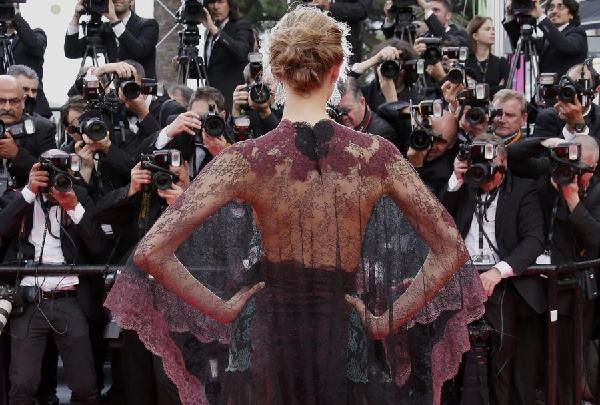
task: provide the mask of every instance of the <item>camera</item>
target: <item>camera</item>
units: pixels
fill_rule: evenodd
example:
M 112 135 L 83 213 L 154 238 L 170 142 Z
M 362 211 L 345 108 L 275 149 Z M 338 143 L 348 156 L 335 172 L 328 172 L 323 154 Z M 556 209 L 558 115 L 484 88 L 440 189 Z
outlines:
M 5 139 L 5 132 L 9 132 L 14 139 L 20 139 L 31 135 L 35 133 L 35 123 L 30 119 L 25 119 L 23 122 L 10 125 L 5 124 L 1 119 L 0 122 L 0 139 Z
M 469 47 L 444 47 L 442 50 L 442 56 L 448 59 L 456 60 L 463 63 L 467 60 L 469 52 Z
M 330 103 L 327 103 L 327 113 L 330 118 L 339 123 L 343 125 L 343 117 L 348 115 L 348 110 L 347 110 L 343 108 L 338 105 L 334 105 Z
M 0 22 L 7 23 L 13 21 L 16 15 L 16 10 L 12 3 L 24 3 L 27 1 L 23 0 L 11 1 L 10 2 L 6 1 L 0 1 Z
M 109 11 L 109 0 L 85 0 L 83 3 L 84 13 L 91 14 L 103 14 Z
M 474 186 L 479 186 L 486 181 L 490 180 L 497 170 L 497 166 L 492 162 L 496 155 L 496 145 L 492 143 L 483 141 L 474 141 L 473 143 L 461 144 L 459 148 L 458 159 L 467 162 L 469 167 L 464 175 L 464 179 L 467 184 Z
M 190 25 L 200 25 L 205 16 L 204 5 L 202 0 L 184 0 L 180 8 L 176 13 L 178 22 L 183 24 Z
M 13 304 L 15 303 L 17 293 L 16 288 L 8 285 L 0 284 L 0 333 L 2 332 L 8 321 L 11 312 L 13 308 Z
M 425 150 L 432 146 L 436 138 L 440 137 L 431 131 L 431 125 L 429 119 L 431 117 L 441 117 L 443 114 L 443 101 L 438 99 L 435 100 L 422 100 L 419 104 L 411 105 L 411 114 L 416 124 L 416 126 L 411 133 L 409 137 L 409 147 L 415 150 Z
M 84 77 L 83 86 L 83 96 L 86 102 L 86 109 L 79 118 L 79 125 L 77 132 L 85 134 L 93 141 L 100 141 L 106 137 L 112 122 L 112 113 L 120 108 L 116 95 L 112 92 L 106 95 L 101 93 L 99 80 L 94 76 L 89 74 Z
M 209 105 L 209 112 L 199 117 L 202 125 L 201 131 L 202 129 L 206 130 L 207 135 L 214 137 L 219 137 L 225 134 L 226 129 L 226 125 L 225 121 L 216 111 L 216 107 L 213 105 Z M 198 132 L 197 135 L 201 136 L 200 132 Z
M 177 181 L 179 177 L 169 170 L 171 166 L 179 167 L 182 164 L 180 150 L 171 149 L 166 150 L 158 150 L 148 154 L 141 154 L 140 159 L 142 169 L 149 170 L 152 174 L 152 187 L 159 190 L 166 190 L 171 188 L 173 183 Z
M 512 0 L 511 5 L 514 14 L 524 14 L 529 12 L 536 8 L 534 0 Z
M 471 108 L 465 113 L 465 117 L 468 123 L 472 125 L 480 124 L 485 122 L 489 111 L 489 84 L 478 84 L 474 87 L 470 87 L 459 93 L 457 97 L 461 106 L 470 106 Z
M 594 171 L 591 167 L 583 165 L 581 161 L 581 145 L 573 143 L 563 143 L 550 149 L 551 161 L 551 177 L 558 185 L 565 186 L 572 183 L 575 178 L 585 173 L 591 173 Z
M 60 192 L 64 193 L 73 189 L 73 179 L 69 171 L 78 172 L 80 171 L 80 159 L 78 155 L 74 154 L 69 154 L 62 152 L 49 157 L 41 157 L 39 161 L 41 165 L 41 170 L 46 171 L 49 176 L 49 186 L 41 191 L 47 193 L 53 188 Z
M 553 105 L 557 101 L 559 88 L 558 83 L 559 81 L 557 73 L 540 73 L 538 80 L 538 86 L 539 98 L 541 102 L 542 100 L 544 105 Z
M 460 64 L 455 62 L 449 70 L 447 74 L 447 80 L 454 84 L 461 84 L 465 82 L 465 71 L 464 67 Z
M 390 10 L 392 13 L 396 13 L 404 11 L 404 10 L 413 6 L 418 6 L 417 1 L 418 0 L 393 0 L 392 2 L 392 6 Z
M 441 47 L 442 43 L 442 39 L 433 37 L 426 37 L 419 39 L 419 42 L 426 45 L 426 49 L 422 56 L 425 61 L 426 65 L 432 65 L 437 63 L 441 61 L 443 56 Z
M 250 98 L 255 104 L 263 104 L 269 101 L 271 95 L 271 91 L 269 87 L 262 79 L 263 74 L 262 55 L 258 52 L 252 52 L 248 54 L 249 65 L 248 65 L 250 78 L 252 78 L 254 82 L 246 87 L 248 92 L 249 92 Z
M 423 74 L 425 70 L 425 62 L 422 58 L 416 60 L 412 60 L 406 61 L 396 60 L 384 61 L 380 66 L 381 75 L 386 78 L 396 80 L 400 75 L 401 71 L 404 71 L 404 82 L 408 87 L 417 81 L 419 76 Z
M 135 78 L 131 77 L 124 80 L 117 78 L 115 80 L 115 87 L 119 89 L 125 98 L 134 99 L 138 98 L 141 94 L 148 95 L 157 95 L 157 83 L 155 79 L 147 78 L 141 78 L 141 85 L 135 82 Z

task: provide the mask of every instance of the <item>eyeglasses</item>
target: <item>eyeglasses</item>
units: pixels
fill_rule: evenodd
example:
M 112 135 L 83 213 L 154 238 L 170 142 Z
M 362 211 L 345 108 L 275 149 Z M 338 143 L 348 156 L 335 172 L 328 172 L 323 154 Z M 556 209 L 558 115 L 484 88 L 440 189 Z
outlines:
M 552 11 L 556 9 L 556 10 L 561 11 L 566 9 L 567 8 L 564 4 L 560 3 L 555 5 L 554 4 L 550 4 L 548 7 L 548 11 Z
M 10 106 L 17 106 L 22 103 L 23 100 L 20 98 L 9 98 L 11 99 L 4 98 L 0 98 L 0 106 L 3 106 L 8 102 Z

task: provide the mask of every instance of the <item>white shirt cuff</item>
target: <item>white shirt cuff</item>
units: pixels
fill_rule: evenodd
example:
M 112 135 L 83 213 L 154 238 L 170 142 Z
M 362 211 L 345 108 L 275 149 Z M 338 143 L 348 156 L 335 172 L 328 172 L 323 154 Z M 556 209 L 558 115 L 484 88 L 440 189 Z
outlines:
M 121 22 L 117 24 L 112 27 L 113 31 L 114 32 L 116 37 L 118 38 L 124 33 L 126 29 L 125 26 L 122 21 Z
M 73 25 L 69 24 L 67 28 L 67 35 L 71 35 L 78 34 L 79 32 L 79 26 L 77 25 Z
M 170 142 L 170 138 L 168 136 L 166 132 L 166 128 L 163 128 L 160 132 L 155 142 L 155 147 L 158 149 L 162 149 Z
M 545 14 L 542 14 L 541 16 L 537 18 L 537 25 L 538 25 L 543 21 L 548 18 Z
M 504 261 L 501 261 L 494 265 L 494 267 L 500 271 L 502 279 L 503 278 L 507 278 L 515 275 L 512 268 L 509 264 Z
M 24 200 L 29 204 L 33 203 L 35 201 L 36 195 L 26 186 L 21 190 L 21 194 Z
M 79 223 L 84 215 L 85 214 L 85 210 L 83 206 L 82 206 L 79 202 L 73 210 L 70 210 L 66 212 L 75 224 L 79 224 Z
M 426 20 L 433 15 L 433 11 L 430 10 L 432 9 L 427 9 L 424 14 L 424 19 Z
M 448 181 L 447 187 L 447 191 L 454 192 L 458 190 L 462 185 L 464 181 L 462 179 L 460 180 L 456 177 L 455 173 L 452 173 L 452 174 Z
M 564 125 L 562 132 L 563 136 L 565 140 L 570 141 L 578 135 L 589 135 L 589 128 L 586 124 L 585 130 L 584 131 L 580 133 L 574 132 L 569 131 L 568 126 L 569 125 Z

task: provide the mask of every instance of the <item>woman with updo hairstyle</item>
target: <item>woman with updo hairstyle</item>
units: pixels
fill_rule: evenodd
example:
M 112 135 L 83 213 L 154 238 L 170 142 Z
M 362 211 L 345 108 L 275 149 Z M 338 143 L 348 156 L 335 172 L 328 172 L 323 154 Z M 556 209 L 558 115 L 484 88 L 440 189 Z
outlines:
M 465 64 L 467 69 L 473 72 L 475 80 L 479 83 L 487 83 L 490 87 L 490 98 L 499 90 L 506 87 L 509 73 L 509 63 L 505 57 L 498 57 L 492 53 L 492 48 L 495 41 L 495 30 L 493 21 L 490 17 L 474 16 L 467 26 L 467 31 L 469 39 L 469 56 Z
M 191 346 L 178 351 L 171 332 L 191 331 L 202 343 L 217 340 L 229 343 L 228 363 L 216 367 L 224 373 L 220 403 L 226 405 L 295 405 L 340 404 L 373 405 L 399 403 L 398 393 L 410 374 L 409 332 L 415 324 L 426 325 L 431 334 L 420 332 L 419 352 L 427 357 L 419 361 L 432 367 L 419 390 L 427 395 L 423 403 L 438 401 L 442 383 L 456 373 L 462 354 L 470 347 L 466 325 L 483 314 L 483 292 L 475 269 L 463 266 L 469 255 L 453 220 L 393 145 L 381 137 L 358 132 L 330 120 L 326 110 L 349 54 L 346 42 L 347 28 L 316 7 L 300 6 L 286 14 L 272 30 L 265 54 L 265 72 L 278 81 L 286 101 L 280 126 L 259 138 L 243 141 L 226 148 L 203 169 L 182 196 L 168 208 L 140 242 L 129 265 L 153 275 L 129 280 L 132 306 L 116 315 L 121 324 L 139 325 L 146 318 L 153 326 L 138 328 L 141 340 L 161 359 L 166 372 L 178 388 L 183 404 L 206 403 L 202 383 L 185 368 L 184 355 L 190 357 Z M 178 247 L 201 223 L 230 201 L 245 202 L 252 210 L 259 248 L 245 249 L 239 239 L 224 240 L 230 265 L 225 292 L 214 290 L 209 279 L 195 278 L 173 255 Z M 417 251 L 400 240 L 412 226 L 428 247 L 414 267 L 409 266 Z

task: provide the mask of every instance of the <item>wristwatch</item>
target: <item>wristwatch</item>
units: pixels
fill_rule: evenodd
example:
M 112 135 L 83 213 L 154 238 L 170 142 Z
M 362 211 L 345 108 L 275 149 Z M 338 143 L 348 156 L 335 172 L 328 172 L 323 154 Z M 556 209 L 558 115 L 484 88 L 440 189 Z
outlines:
M 584 123 L 578 123 L 573 126 L 573 127 L 576 133 L 583 133 L 585 130 L 587 125 Z

